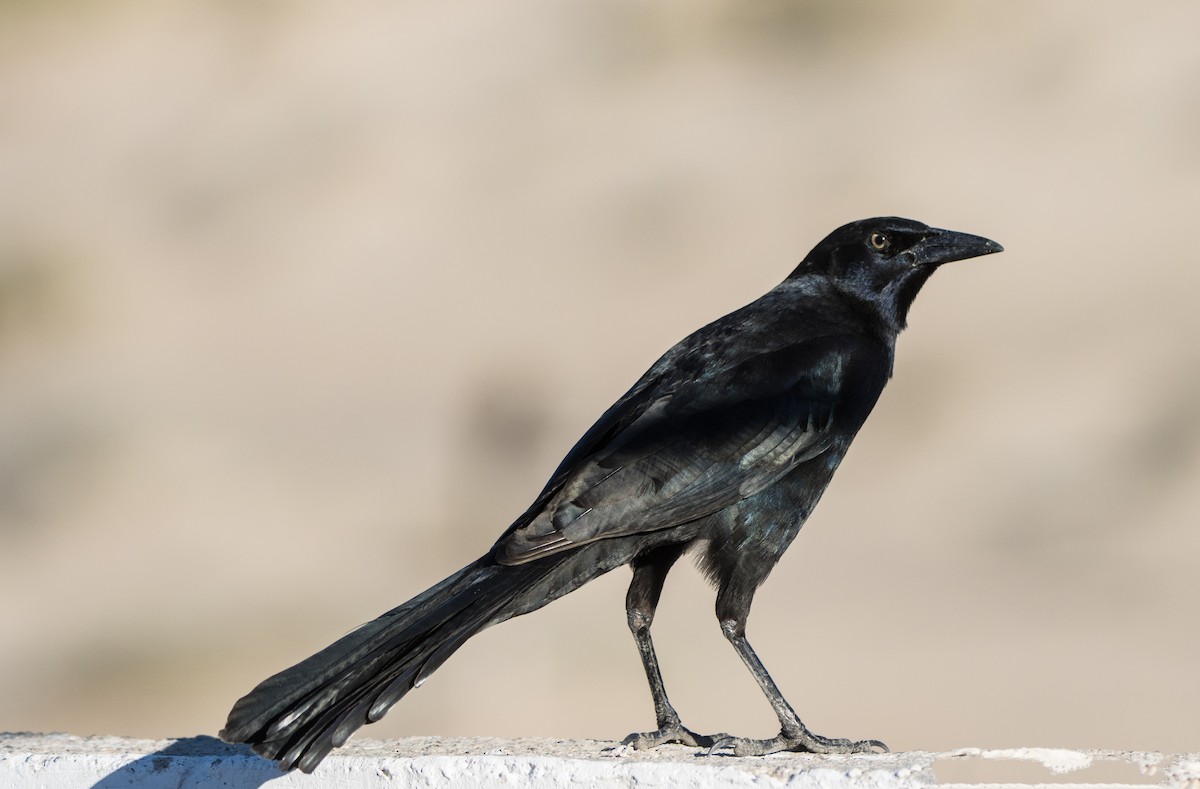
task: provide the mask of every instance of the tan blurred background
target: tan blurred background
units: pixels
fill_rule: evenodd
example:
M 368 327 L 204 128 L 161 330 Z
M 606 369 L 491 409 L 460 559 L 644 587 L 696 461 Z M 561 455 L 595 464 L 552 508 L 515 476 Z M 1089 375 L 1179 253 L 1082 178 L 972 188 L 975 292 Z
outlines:
M 924 289 L 900 345 L 896 376 L 816 514 L 759 596 L 749 635 L 802 717 L 825 735 L 882 738 L 896 749 L 1034 745 L 1184 750 L 1200 748 L 1200 527 L 1200 230 L 1200 7 L 1193 2 L 819 3 L 605 0 L 450 3 L 0 3 L 0 729 L 162 736 L 216 733 L 231 703 L 254 684 L 480 555 L 531 498 L 576 437 L 673 341 L 772 287 L 827 231 L 848 220 L 889 213 L 994 237 L 1006 253 L 946 268 Z M 624 568 L 538 613 L 481 634 L 370 733 L 617 738 L 654 723 L 648 693 L 623 616 Z M 776 729 L 768 707 L 715 626 L 710 589 L 684 564 L 670 580 L 655 631 L 671 694 L 691 728 L 767 736 Z

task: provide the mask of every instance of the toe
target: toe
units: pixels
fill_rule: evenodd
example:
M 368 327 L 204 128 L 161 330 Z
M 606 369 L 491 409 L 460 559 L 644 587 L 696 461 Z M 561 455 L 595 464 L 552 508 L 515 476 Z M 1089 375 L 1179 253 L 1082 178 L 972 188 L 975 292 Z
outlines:
M 712 738 L 697 734 L 679 724 L 665 726 L 654 732 L 638 733 L 631 734 L 622 741 L 622 745 L 627 745 L 639 750 L 653 748 L 666 744 L 680 744 L 696 748 L 710 747 L 712 743 Z

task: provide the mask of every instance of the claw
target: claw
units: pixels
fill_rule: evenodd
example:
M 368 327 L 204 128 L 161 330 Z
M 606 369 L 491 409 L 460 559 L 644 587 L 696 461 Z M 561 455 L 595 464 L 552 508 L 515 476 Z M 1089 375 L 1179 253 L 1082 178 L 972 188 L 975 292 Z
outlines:
M 750 755 L 747 751 L 748 744 L 762 744 L 770 741 L 754 740 L 723 734 L 714 737 L 714 742 L 707 752 L 708 756 L 741 756 Z

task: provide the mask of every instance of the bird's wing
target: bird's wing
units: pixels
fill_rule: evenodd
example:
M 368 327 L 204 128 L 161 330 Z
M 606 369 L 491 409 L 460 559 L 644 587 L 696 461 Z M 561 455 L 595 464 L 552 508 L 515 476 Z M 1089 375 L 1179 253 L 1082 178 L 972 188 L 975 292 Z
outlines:
M 638 406 L 617 404 L 593 427 L 590 446 L 581 441 L 547 488 L 537 502 L 497 543 L 495 557 L 505 564 L 519 564 L 597 540 L 667 528 L 709 515 L 766 488 L 800 464 L 824 453 L 834 444 L 847 369 L 854 361 L 853 344 L 831 337 L 753 355 L 677 385 L 649 385 L 634 399 Z

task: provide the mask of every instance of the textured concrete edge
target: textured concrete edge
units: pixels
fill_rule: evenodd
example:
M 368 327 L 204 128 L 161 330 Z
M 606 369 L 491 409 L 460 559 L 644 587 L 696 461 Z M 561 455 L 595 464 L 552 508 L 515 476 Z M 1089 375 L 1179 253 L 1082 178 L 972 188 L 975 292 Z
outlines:
M 373 786 L 382 782 L 394 786 L 470 788 L 492 786 L 521 787 L 678 787 L 685 789 L 728 787 L 800 787 L 816 789 L 856 786 L 889 789 L 929 786 L 935 782 L 928 757 L 922 754 L 820 757 L 787 754 L 758 760 L 699 756 L 694 748 L 670 747 L 647 752 L 595 741 L 410 738 L 393 741 L 356 740 L 328 756 L 314 774 L 287 773 L 243 747 L 234 747 L 208 736 L 158 741 L 64 735 L 0 734 L 0 789 L 35 787 L 170 787 L 212 785 L 253 788 L 270 782 L 271 787 Z
M 1037 748 L 996 750 L 970 748 L 944 753 L 917 752 L 856 756 L 776 755 L 753 760 L 700 756 L 694 749 L 670 747 L 643 753 L 597 741 L 413 738 L 391 741 L 359 740 L 331 754 L 313 775 L 283 772 L 243 747 L 231 746 L 207 736 L 158 741 L 64 735 L 0 734 L 0 789 L 35 787 L 171 787 L 213 785 L 233 787 L 298 787 L 394 785 L 420 787 L 589 787 L 772 787 L 902 789 L 935 785 L 934 762 L 1007 760 L 1034 763 L 1047 772 L 1043 779 L 1016 783 L 948 783 L 943 786 L 1038 786 L 1077 787 L 1172 786 L 1200 789 L 1200 754 L 1167 755 L 1146 752 L 1088 751 Z M 1084 770 L 1099 762 L 1132 764 L 1142 779 L 1124 783 L 1053 779 L 1053 775 Z

